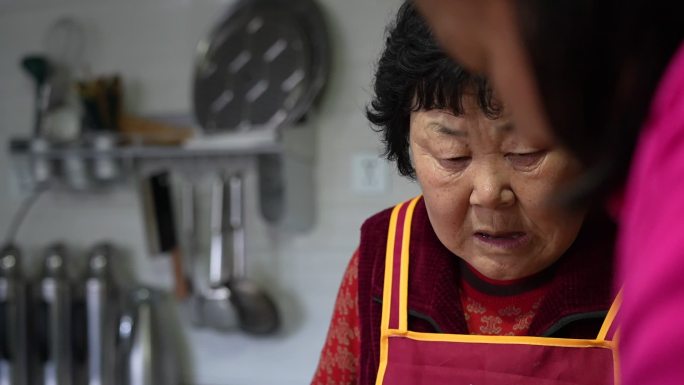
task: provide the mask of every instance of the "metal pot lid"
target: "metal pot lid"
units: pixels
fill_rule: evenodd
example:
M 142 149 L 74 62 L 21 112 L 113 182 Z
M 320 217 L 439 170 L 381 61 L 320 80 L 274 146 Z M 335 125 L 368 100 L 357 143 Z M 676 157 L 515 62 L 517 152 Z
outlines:
M 329 42 L 323 15 L 314 0 L 241 0 L 232 6 L 207 39 L 198 43 L 194 82 L 194 106 L 196 119 L 206 132 L 231 131 L 244 131 L 258 129 L 276 129 L 293 124 L 303 117 L 321 91 L 326 81 L 329 63 Z

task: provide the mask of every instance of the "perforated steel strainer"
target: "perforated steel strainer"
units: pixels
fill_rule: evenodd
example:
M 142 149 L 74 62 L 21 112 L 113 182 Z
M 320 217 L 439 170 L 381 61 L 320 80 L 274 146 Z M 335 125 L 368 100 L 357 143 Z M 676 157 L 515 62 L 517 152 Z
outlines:
M 322 90 L 328 73 L 329 59 L 329 44 L 323 16 L 314 0 L 241 0 L 232 6 L 208 37 L 198 44 L 194 80 L 194 107 L 196 119 L 206 132 L 229 131 L 242 131 L 258 129 L 277 129 L 291 125 L 303 117 Z

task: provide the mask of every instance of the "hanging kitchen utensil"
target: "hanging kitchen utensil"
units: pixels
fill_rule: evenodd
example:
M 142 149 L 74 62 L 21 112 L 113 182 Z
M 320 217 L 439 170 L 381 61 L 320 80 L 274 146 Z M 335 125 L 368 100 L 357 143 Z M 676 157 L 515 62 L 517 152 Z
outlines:
M 224 285 L 228 278 L 229 273 L 226 266 L 224 255 L 226 251 L 224 232 L 223 230 L 225 221 L 224 186 L 222 178 L 218 176 L 211 180 L 210 200 L 209 253 L 208 273 L 197 263 L 195 267 L 196 291 L 193 299 L 194 315 L 193 320 L 197 325 L 209 327 L 218 330 L 229 330 L 235 327 L 236 321 L 235 312 L 229 300 L 230 292 Z M 193 230 L 189 242 L 192 246 L 197 243 L 197 226 L 193 219 Z M 193 207 L 197 201 L 195 193 L 193 193 Z
M 164 366 L 161 359 L 164 352 L 160 350 L 161 336 L 159 332 L 159 325 L 155 325 L 159 320 L 156 315 L 158 305 L 161 299 L 160 293 L 146 287 L 138 287 L 129 292 L 124 311 L 118 326 L 119 339 L 117 371 L 115 383 L 123 385 L 165 385 L 169 382 L 164 382 L 165 377 L 162 371 Z
M 72 346 L 73 342 L 71 336 L 71 291 L 69 285 L 66 268 L 66 251 L 64 246 L 59 243 L 48 248 L 43 261 L 43 273 L 38 286 L 38 302 L 35 329 L 39 359 L 39 368 L 40 383 L 55 385 L 73 385 L 72 374 Z
M 116 316 L 118 312 L 116 306 L 116 293 L 111 268 L 111 263 L 113 248 L 110 244 L 105 243 L 95 246 L 89 255 L 85 283 L 85 298 L 87 345 L 87 385 L 114 385 L 114 350 L 116 338 Z
M 249 333 L 256 334 L 270 334 L 277 330 L 279 323 L 279 316 L 277 308 L 271 297 L 255 282 L 247 278 L 246 273 L 245 242 L 243 184 L 243 175 L 238 173 L 230 176 L 227 180 L 223 191 L 228 197 L 228 216 L 227 229 L 232 241 L 232 270 L 226 285 L 230 292 L 229 300 L 237 311 L 238 315 L 240 328 Z
M 226 280 L 229 273 L 225 261 L 226 243 L 224 227 L 225 228 L 226 211 L 225 208 L 226 202 L 226 198 L 225 186 L 220 176 L 212 182 L 211 191 L 210 233 L 209 260 L 209 288 L 216 289 L 222 287 Z
M 197 288 L 195 282 L 197 273 L 196 264 L 196 259 L 198 250 L 197 239 L 197 194 L 195 182 L 192 178 L 185 178 L 181 177 L 179 180 L 180 186 L 180 198 L 178 202 L 178 212 L 179 216 L 178 227 L 179 231 L 178 244 L 181 256 L 180 261 L 180 267 L 174 274 L 187 277 L 187 284 L 188 294 L 192 294 Z
M 207 288 L 197 291 L 195 301 L 196 323 L 220 330 L 231 330 L 236 322 L 242 330 L 252 334 L 269 334 L 275 332 L 279 325 L 279 315 L 276 305 L 269 295 L 258 285 L 246 277 L 243 193 L 243 176 L 238 173 L 226 178 L 219 175 L 212 182 L 211 191 L 209 273 Z
M 196 119 L 207 132 L 231 132 L 258 129 L 277 129 L 291 125 L 303 117 L 323 88 L 328 73 L 329 59 L 329 43 L 323 15 L 314 0 L 240 0 L 232 6 L 208 37 L 198 44 L 195 65 L 193 101 Z
M 146 226 L 150 249 L 152 255 L 166 253 L 170 255 L 174 270 L 175 288 L 176 299 L 185 299 L 189 293 L 189 279 L 184 267 L 181 245 L 178 239 L 175 208 L 173 202 L 171 175 L 167 170 L 152 174 L 144 180 L 142 187 L 144 221 Z
M 28 345 L 27 334 L 26 282 L 21 271 L 21 255 L 19 250 L 12 245 L 6 245 L 0 252 L 0 384 L 24 385 L 28 383 L 27 349 Z

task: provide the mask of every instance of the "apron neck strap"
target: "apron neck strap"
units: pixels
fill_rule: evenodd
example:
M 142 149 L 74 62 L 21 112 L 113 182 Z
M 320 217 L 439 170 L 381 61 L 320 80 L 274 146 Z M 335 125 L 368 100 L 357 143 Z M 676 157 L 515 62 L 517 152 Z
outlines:
M 419 196 L 411 200 L 395 206 L 392 212 L 388 231 L 385 264 L 385 272 L 383 292 L 382 327 L 383 332 L 391 329 L 407 333 L 407 312 L 409 256 L 409 248 L 411 233 L 411 226 L 413 214 L 415 207 L 421 196 Z
M 609 310 L 596 339 L 600 341 L 604 341 L 607 339 L 612 340 L 615 333 L 613 326 L 615 324 L 615 320 L 622 302 L 622 289 L 620 289 Z
M 419 196 L 407 201 L 396 205 L 391 214 L 387 237 L 383 294 L 381 327 L 383 332 L 393 330 L 403 333 L 407 332 L 409 252 L 411 233 L 411 225 L 414 211 L 417 203 L 423 196 Z M 599 341 L 611 340 L 614 333 L 613 327 L 615 319 L 621 304 L 622 290 L 620 290 L 607 314 L 597 337 Z

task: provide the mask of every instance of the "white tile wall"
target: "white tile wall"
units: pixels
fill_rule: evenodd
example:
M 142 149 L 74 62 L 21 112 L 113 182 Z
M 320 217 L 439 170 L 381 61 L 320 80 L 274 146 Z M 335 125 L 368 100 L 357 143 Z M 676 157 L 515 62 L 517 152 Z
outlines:
M 307 234 L 287 234 L 268 227 L 256 217 L 256 202 L 248 196 L 250 273 L 275 292 L 284 312 L 285 329 L 281 336 L 254 339 L 237 333 L 225 334 L 185 327 L 184 331 L 190 351 L 192 372 L 186 381 L 193 384 L 212 385 L 308 384 L 324 337 L 338 283 L 347 261 L 358 241 L 358 229 L 364 218 L 381 209 L 417 193 L 416 185 L 392 174 L 388 193 L 381 196 L 356 196 L 350 189 L 350 158 L 355 152 L 378 152 L 381 144 L 361 114 L 369 96 L 371 72 L 381 46 L 384 28 L 399 0 L 319 0 L 328 16 L 335 51 L 332 76 L 316 122 L 318 127 L 316 175 L 317 203 L 317 226 Z M 20 0 L 0 0 L 0 146 L 12 135 L 29 134 L 31 126 L 32 96 L 31 83 L 18 67 L 19 60 L 25 54 L 42 50 L 45 30 L 57 17 L 71 15 L 85 23 L 89 32 L 87 59 L 93 73 L 121 72 L 126 81 L 129 110 L 144 114 L 190 111 L 190 78 L 194 46 L 230 2 L 215 0 Z M 147 283 L 168 287 L 171 279 L 168 261 L 148 259 L 137 193 L 130 185 L 103 195 L 72 195 L 50 192 L 39 201 L 22 228 L 18 240 L 28 253 L 35 255 L 52 240 L 65 240 L 78 251 L 101 239 L 111 239 L 132 255 L 132 267 L 140 278 Z M 0 157 L 0 236 L 5 234 L 11 216 L 22 199 L 11 187 L 11 172 L 6 151 Z M 180 309 L 181 321 L 185 323 L 186 314 Z

